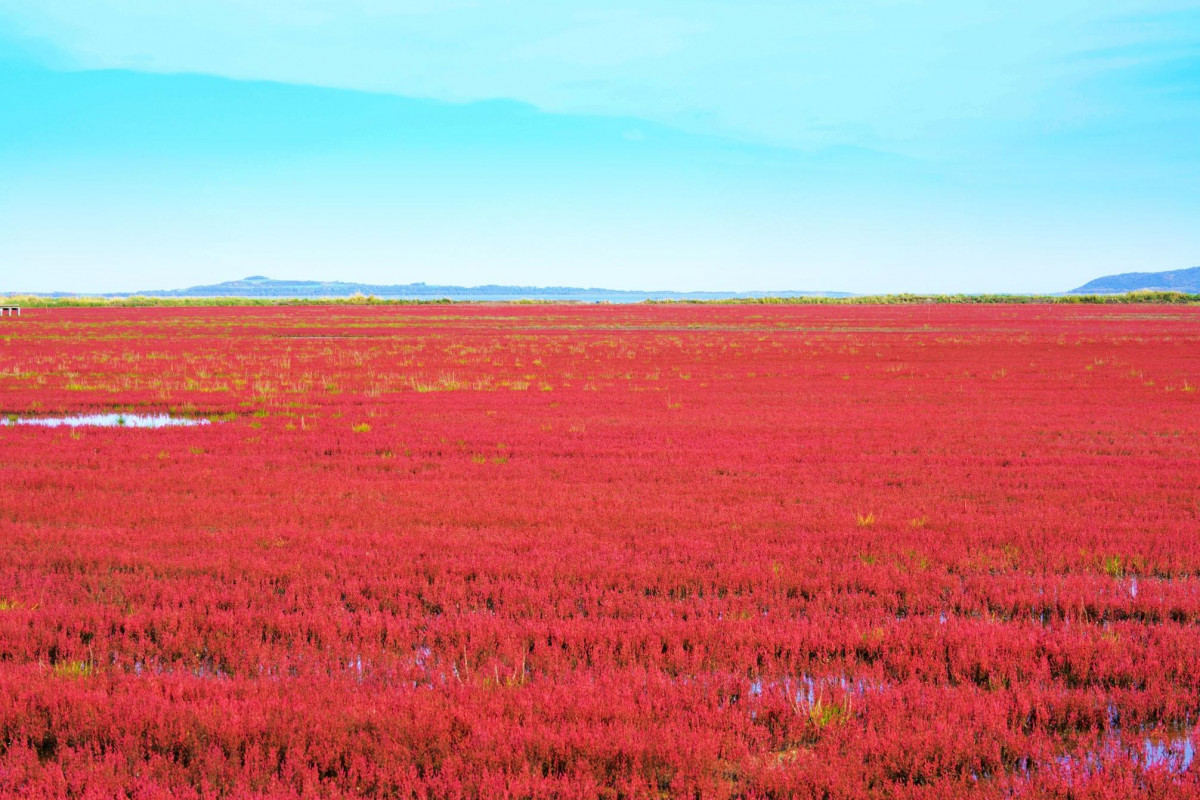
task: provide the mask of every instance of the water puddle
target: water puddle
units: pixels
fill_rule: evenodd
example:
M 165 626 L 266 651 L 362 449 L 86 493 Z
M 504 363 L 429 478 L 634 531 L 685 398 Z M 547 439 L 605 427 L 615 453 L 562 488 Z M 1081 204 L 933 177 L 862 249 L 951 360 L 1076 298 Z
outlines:
M 1192 736 L 1185 733 L 1177 733 L 1164 736 L 1160 734 L 1123 736 L 1118 732 L 1111 732 L 1097 748 L 1079 753 L 1065 754 L 1056 758 L 1056 765 L 1064 776 L 1098 774 L 1107 768 L 1110 764 L 1123 758 L 1131 759 L 1147 770 L 1163 770 L 1170 774 L 1181 775 L 1190 771 L 1195 761 L 1195 744 Z
M 1142 749 L 1144 762 L 1148 768 L 1160 767 L 1174 773 L 1181 773 L 1187 771 L 1191 766 L 1195 758 L 1195 746 L 1191 737 L 1184 735 L 1177 735 L 1164 738 L 1145 738 Z
M 109 413 L 103 414 L 76 415 L 51 417 L 18 417 L 13 414 L 0 421 L 0 425 L 33 425 L 47 427 L 78 427 L 83 426 L 106 427 L 157 428 L 176 426 L 194 426 L 211 424 L 209 419 L 175 417 L 165 414 L 142 414 Z

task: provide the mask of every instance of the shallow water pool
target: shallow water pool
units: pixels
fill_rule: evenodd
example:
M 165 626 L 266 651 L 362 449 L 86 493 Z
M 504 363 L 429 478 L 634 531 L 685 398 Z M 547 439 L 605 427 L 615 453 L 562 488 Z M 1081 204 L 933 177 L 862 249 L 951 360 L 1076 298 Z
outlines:
M 35 425 L 49 427 L 67 426 L 72 427 L 86 426 L 109 427 L 156 428 L 175 426 L 193 426 L 210 424 L 210 420 L 175 417 L 165 414 L 132 414 L 109 413 L 50 417 L 9 417 L 0 421 L 4 425 Z

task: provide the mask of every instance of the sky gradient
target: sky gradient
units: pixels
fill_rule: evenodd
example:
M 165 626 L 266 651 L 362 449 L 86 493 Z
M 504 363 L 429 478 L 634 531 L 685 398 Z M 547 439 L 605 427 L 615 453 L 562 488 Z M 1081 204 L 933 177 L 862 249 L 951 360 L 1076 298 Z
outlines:
M 1155 2 L 663 2 L 388 2 L 384 0 L 38 0 L 0 0 L 0 290 L 127 291 L 207 283 L 250 275 L 395 283 L 499 283 L 687 290 L 1064 291 L 1105 273 L 1176 269 L 1200 264 L 1200 4 Z

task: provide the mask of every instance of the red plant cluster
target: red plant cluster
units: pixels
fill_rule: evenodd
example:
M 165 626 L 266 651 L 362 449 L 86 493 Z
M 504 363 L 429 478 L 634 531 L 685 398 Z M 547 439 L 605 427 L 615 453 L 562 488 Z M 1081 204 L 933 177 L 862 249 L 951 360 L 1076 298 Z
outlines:
M 1168 797 L 1200 793 L 1194 754 L 1200 717 L 1200 366 L 1200 308 L 1139 306 L 457 306 L 35 310 L 0 329 L 0 623 L 0 794 L 29 796 L 764 797 Z M 114 410 L 211 418 L 211 424 L 157 429 L 26 426 L 19 419 Z

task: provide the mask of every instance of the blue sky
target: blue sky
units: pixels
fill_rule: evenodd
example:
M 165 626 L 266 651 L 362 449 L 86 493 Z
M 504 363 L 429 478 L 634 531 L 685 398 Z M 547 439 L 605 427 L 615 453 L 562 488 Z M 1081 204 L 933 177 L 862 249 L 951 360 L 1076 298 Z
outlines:
M 1200 264 L 1200 3 L 1113 2 L 695 2 L 644 0 L 634 3 L 335 0 L 0 0 L 0 290 L 118 291 L 181 286 L 250 275 L 394 282 L 561 284 L 645 289 L 911 291 L 1062 291 L 1106 272 L 1170 270 Z

